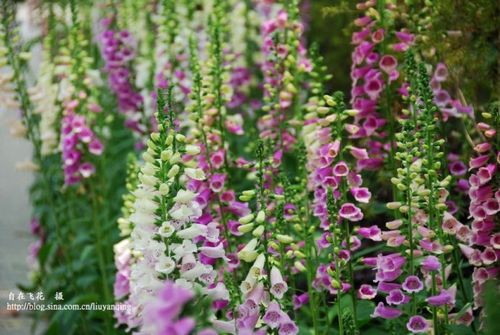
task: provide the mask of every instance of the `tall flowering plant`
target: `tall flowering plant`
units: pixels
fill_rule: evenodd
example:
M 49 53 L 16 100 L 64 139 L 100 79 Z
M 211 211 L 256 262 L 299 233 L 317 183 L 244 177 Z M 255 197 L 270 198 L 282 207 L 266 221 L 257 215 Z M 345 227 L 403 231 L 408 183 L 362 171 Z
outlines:
M 200 224 L 194 222 L 203 214 L 200 205 L 195 199 L 196 194 L 185 187 L 189 180 L 203 181 L 206 177 L 201 169 L 189 167 L 200 152 L 200 148 L 186 143 L 186 137 L 176 130 L 173 106 L 169 103 L 167 109 L 160 91 L 159 96 L 157 117 L 159 126 L 158 131 L 153 133 L 147 143 L 148 149 L 143 155 L 144 163 L 141 169 L 138 188 L 134 192 L 135 198 L 133 214 L 129 218 L 134 227 L 131 233 L 131 248 L 137 260 L 131 265 L 129 303 L 132 304 L 135 312 L 127 322 L 129 328 L 140 327 L 141 331 L 147 333 L 148 325 L 144 323 L 145 306 L 154 298 L 165 279 L 174 278 L 177 285 L 190 289 L 207 286 L 213 283 L 216 277 L 216 273 L 211 265 L 201 261 L 200 257 L 225 258 L 225 253 L 222 244 L 211 246 L 198 245 L 204 241 L 218 241 L 219 229 L 215 223 Z M 171 103 L 171 89 L 168 99 Z
M 360 111 L 356 118 L 357 131 L 352 136 L 356 138 L 368 138 L 367 148 L 369 152 L 369 157 L 358 162 L 359 167 L 363 169 L 380 169 L 384 159 L 384 151 L 390 152 L 387 158 L 391 170 L 394 171 L 394 154 L 393 150 L 396 116 L 393 112 L 393 107 L 397 90 L 404 90 L 407 85 L 399 83 L 400 73 L 398 66 L 403 52 L 407 50 L 414 42 L 415 36 L 405 29 L 398 30 L 395 25 L 395 18 L 398 13 L 398 7 L 391 1 L 365 1 L 356 6 L 364 14 L 353 22 L 360 29 L 352 34 L 352 43 L 355 47 L 352 56 L 351 77 L 352 81 L 351 100 L 352 106 Z
M 386 295 L 386 304 L 380 301 L 372 316 L 388 319 L 395 319 L 405 313 L 409 317 L 405 327 L 413 333 L 423 333 L 432 328 L 435 333 L 446 332 L 450 319 L 450 311 L 456 307 L 456 298 L 457 286 L 448 282 L 452 267 L 448 264 L 453 246 L 449 245 L 447 235 L 450 226 L 457 222 L 446 210 L 447 187 L 451 178 L 440 174 L 443 140 L 436 140 L 435 116 L 438 109 L 433 104 L 429 80 L 425 68 L 416 64 L 412 54 L 408 54 L 407 68 L 410 84 L 409 90 L 410 95 L 407 99 L 410 104 L 410 109 L 405 111 L 409 117 L 401 121 L 403 125 L 402 131 L 396 135 L 400 150 L 395 157 L 401 161 L 402 167 L 398 169 L 398 176 L 391 180 L 400 192 L 402 201 L 388 203 L 387 207 L 399 212 L 397 219 L 386 224 L 390 231 L 382 232 L 382 238 L 388 246 L 402 249 L 403 251 L 364 260 L 369 264 L 372 264 L 377 271 L 375 280 L 378 284 L 378 291 Z M 427 303 L 432 314 L 432 321 L 429 321 L 419 308 Z
M 498 276 L 499 239 L 497 214 L 500 210 L 499 205 L 498 174 L 499 155 L 498 148 L 498 136 L 497 132 L 499 119 L 498 105 L 493 105 L 490 112 L 482 113 L 488 122 L 477 123 L 477 129 L 482 135 L 483 142 L 478 143 L 474 148 L 475 155 L 469 160 L 469 169 L 470 173 L 468 194 L 470 198 L 469 213 L 470 224 L 466 225 L 459 223 L 452 227 L 451 233 L 456 235 L 460 242 L 460 248 L 463 254 L 474 267 L 472 275 L 472 282 L 474 309 L 478 309 L 484 306 L 484 286 L 487 281 Z M 470 309 L 459 320 L 467 325 L 471 324 L 473 317 Z
M 143 98 L 139 92 L 134 88 L 130 70 L 130 63 L 135 56 L 136 48 L 134 39 L 130 33 L 126 30 L 117 31 L 112 28 L 113 18 L 105 18 L 102 22 L 102 30 L 100 41 L 102 56 L 106 63 L 105 71 L 106 71 L 111 89 L 116 94 L 119 110 L 127 116 L 126 125 L 135 132 L 140 135 L 145 133 L 148 125 L 144 125 L 143 120 L 145 118 L 143 114 Z
M 338 92 L 333 96 L 325 95 L 323 99 L 309 106 L 304 129 L 305 145 L 308 161 L 307 168 L 310 172 L 308 180 L 308 187 L 315 192 L 312 207 L 313 215 L 320 220 L 321 236 L 316 242 L 319 256 L 322 250 L 327 251 L 326 261 L 318 266 L 313 283 L 314 288 L 318 290 L 324 290 L 336 296 L 338 312 L 339 331 L 344 332 L 343 315 L 340 303 L 343 294 L 350 294 L 353 308 L 351 316 L 354 322 L 351 326 L 356 329 L 356 293 L 355 289 L 352 253 L 360 247 L 361 242 L 351 225 L 363 220 L 363 212 L 355 203 L 368 203 L 371 195 L 368 189 L 362 186 L 362 179 L 355 168 L 349 166 L 345 159 L 348 154 L 356 160 L 361 159 L 367 155 L 366 150 L 348 146 L 343 140 L 343 134 L 348 133 L 353 126 L 346 121 L 357 114 L 358 110 L 347 110 L 344 103 L 342 94 Z M 357 231 L 362 236 L 376 240 L 379 234 L 377 226 L 369 228 L 362 228 Z

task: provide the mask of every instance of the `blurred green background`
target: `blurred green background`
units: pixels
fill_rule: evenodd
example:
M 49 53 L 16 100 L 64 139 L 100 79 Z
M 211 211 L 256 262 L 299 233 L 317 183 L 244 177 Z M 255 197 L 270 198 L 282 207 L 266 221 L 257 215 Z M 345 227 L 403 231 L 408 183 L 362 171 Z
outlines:
M 460 88 L 469 103 L 474 104 L 476 108 L 482 108 L 487 104 L 499 99 L 500 95 L 500 0 L 440 0 L 434 1 L 406 0 L 404 1 L 395 1 L 398 5 L 407 7 L 408 16 L 400 18 L 399 22 L 406 20 L 410 22 L 423 21 L 427 22 L 424 28 L 420 27 L 420 35 L 426 37 L 419 40 L 418 46 L 427 57 L 426 61 L 431 64 L 445 62 L 449 68 L 451 77 L 449 89 L 454 93 Z M 352 21 L 362 13 L 355 8 L 359 1 L 339 0 L 310 0 L 303 3 L 301 11 L 308 23 L 307 38 L 309 42 L 316 42 L 328 68 L 333 77 L 330 83 L 330 89 L 343 91 L 348 95 L 350 88 L 350 71 L 352 46 L 350 42 L 352 32 L 357 30 Z

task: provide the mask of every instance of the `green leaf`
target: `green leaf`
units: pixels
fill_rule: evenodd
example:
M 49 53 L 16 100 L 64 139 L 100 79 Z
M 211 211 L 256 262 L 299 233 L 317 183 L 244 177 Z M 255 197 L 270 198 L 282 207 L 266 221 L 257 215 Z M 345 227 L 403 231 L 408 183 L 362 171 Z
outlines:
M 448 330 L 449 328 L 450 333 L 454 335 L 472 335 L 474 334 L 471 328 L 464 325 L 449 325 Z
M 59 329 L 59 324 L 55 318 L 53 318 L 49 324 L 49 325 L 45 333 L 45 335 L 58 335 L 61 333 Z
M 364 335 L 387 335 L 388 333 L 387 331 L 378 327 L 374 327 L 372 325 L 371 327 L 367 329 L 362 331 L 361 333 Z
M 38 257 L 41 267 L 44 267 L 47 261 L 50 257 L 55 251 L 57 246 L 56 243 L 45 243 L 40 249 L 38 256 Z
M 95 254 L 95 246 L 93 245 L 88 245 L 86 246 L 85 246 L 80 256 L 80 260 L 84 261 L 94 256 Z
M 343 310 L 346 308 L 352 309 L 352 302 L 351 297 L 347 295 L 343 295 L 341 298 L 340 303 L 340 309 Z M 338 316 L 338 302 L 336 302 L 330 309 L 328 315 L 329 313 L 329 319 L 332 320 Z
M 86 274 L 78 277 L 80 278 L 76 279 L 76 283 L 77 287 L 87 287 L 91 286 L 98 280 L 98 276 L 97 273 L 88 273 Z
M 373 302 L 366 300 L 359 300 L 357 306 L 357 313 L 358 324 L 360 327 L 365 324 L 369 322 L 372 318 L 371 315 L 374 311 L 375 305 Z
M 485 334 L 490 335 L 496 335 L 500 334 L 500 296 L 497 285 L 499 281 L 493 280 L 489 280 L 485 286 L 484 296 L 485 300 L 486 324 L 486 330 Z

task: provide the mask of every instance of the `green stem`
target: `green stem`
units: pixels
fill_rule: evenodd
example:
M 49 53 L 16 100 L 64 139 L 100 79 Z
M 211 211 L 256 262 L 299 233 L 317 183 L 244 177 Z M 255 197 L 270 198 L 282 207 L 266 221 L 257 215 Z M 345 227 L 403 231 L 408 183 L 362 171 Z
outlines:
M 348 270 L 349 282 L 351 286 L 350 288 L 350 292 L 352 300 L 353 308 L 353 315 L 354 325 L 355 329 L 358 329 L 357 312 L 357 299 L 355 287 L 354 274 L 352 260 L 351 256 L 348 262 Z M 348 220 L 344 220 L 344 226 L 346 245 L 348 251 L 351 252 L 350 233 L 350 228 Z
M 98 257 L 98 263 L 101 279 L 102 290 L 104 298 L 106 304 L 109 304 L 113 302 L 113 300 L 109 290 L 107 278 L 107 273 L 106 268 L 105 257 L 102 246 L 103 239 L 102 234 L 101 220 L 97 217 L 97 213 L 101 211 L 97 202 L 97 194 L 92 186 L 92 183 L 88 183 L 90 184 L 90 196 L 92 203 L 92 219 L 96 236 L 95 246 Z M 115 333 L 112 325 L 112 321 L 109 312 L 106 312 L 104 320 L 106 329 L 106 334 L 111 334 Z
M 348 268 L 348 277 L 350 285 L 351 286 L 349 290 L 352 299 L 353 311 L 353 317 L 354 325 L 355 329 L 358 329 L 357 324 L 357 299 L 355 287 L 353 266 L 352 261 L 352 256 L 347 262 Z M 350 237 L 351 235 L 349 221 L 347 220 L 342 220 L 343 222 L 344 237 L 346 244 L 347 251 L 351 254 L 351 246 Z M 340 184 L 341 203 L 346 203 L 346 182 L 343 178 Z M 341 150 L 339 157 L 343 161 L 343 154 Z M 341 125 L 341 122 L 337 122 L 338 125 Z M 338 135 L 340 135 L 341 128 L 339 131 Z
M 334 228 L 337 222 L 336 208 L 332 208 L 334 205 L 334 200 L 333 195 L 331 189 L 327 189 L 328 207 L 328 212 L 330 224 L 330 228 L 329 229 L 331 233 L 333 241 L 332 240 L 334 249 L 332 253 L 334 259 L 335 269 L 335 276 L 339 287 L 337 287 L 337 302 L 338 314 L 339 334 L 342 335 L 344 334 L 343 328 L 343 323 L 341 309 L 342 285 L 340 274 L 341 270 L 340 271 L 339 257 L 338 252 L 334 252 L 339 246 L 339 242 L 337 239 L 337 233 Z
M 303 202 L 302 202 L 304 217 L 305 218 L 301 220 L 303 224 L 302 229 L 302 237 L 305 243 L 305 247 L 307 266 L 307 287 L 312 314 L 312 318 L 314 334 L 319 334 L 318 311 L 318 297 L 315 290 L 312 285 L 315 274 L 317 262 L 317 254 L 316 245 L 312 237 L 309 233 L 311 219 L 310 202 L 307 192 L 307 185 L 303 184 L 303 189 L 305 193 L 302 197 Z M 305 154 L 303 145 L 301 144 L 302 151 L 300 155 L 301 162 L 300 169 L 302 176 L 301 180 L 307 183 L 307 172 L 305 166 Z M 327 321 L 327 330 L 330 325 L 330 320 Z M 328 308 L 326 308 L 327 319 L 329 319 L 328 312 Z M 327 307 L 326 301 L 324 306 Z
M 460 291 L 461 291 L 462 297 L 464 301 L 469 301 L 468 294 L 467 294 L 464 282 L 464 278 L 462 270 L 459 262 L 460 256 L 458 253 L 458 244 L 455 238 L 449 238 L 452 242 L 454 248 L 453 249 L 452 256 L 453 266 L 456 270 L 458 275 Z
M 396 166 L 394 156 L 395 158 L 395 129 L 394 118 L 391 112 L 391 103 L 392 99 L 390 87 L 389 85 L 386 85 L 386 93 L 387 111 L 386 116 L 389 122 L 389 141 L 390 145 L 389 162 L 390 171 L 392 176 L 396 176 Z M 399 193 L 398 193 L 395 185 L 391 183 L 392 189 L 392 197 L 398 202 L 398 197 Z
M 439 335 L 440 331 L 439 324 L 438 326 L 437 308 L 434 306 L 432 306 L 433 323 L 434 333 L 435 335 Z M 431 275 L 432 277 L 432 286 L 431 291 L 433 296 L 436 295 L 436 273 L 433 271 Z
M 257 157 L 259 161 L 258 172 L 259 188 L 259 192 L 257 202 L 257 210 L 265 210 L 266 206 L 264 205 L 266 204 L 264 190 L 264 146 L 262 142 L 259 142 L 257 150 Z M 269 221 L 265 219 L 264 223 L 264 248 L 263 252 L 265 257 L 265 261 L 264 266 L 269 275 L 271 270 L 270 265 L 269 258 L 267 250 L 268 250 L 268 236 L 269 228 L 267 222 Z M 268 280 L 264 283 L 267 283 L 269 290 L 270 286 L 270 280 Z
M 410 250 L 409 261 L 410 275 L 414 275 L 415 271 L 414 264 L 414 242 L 413 233 L 412 210 L 412 194 L 408 179 L 410 178 L 410 164 L 406 161 L 407 175 L 406 177 L 407 181 L 407 192 L 408 214 L 408 226 L 409 246 Z M 412 293 L 412 314 L 415 315 L 416 313 L 416 298 L 414 293 Z

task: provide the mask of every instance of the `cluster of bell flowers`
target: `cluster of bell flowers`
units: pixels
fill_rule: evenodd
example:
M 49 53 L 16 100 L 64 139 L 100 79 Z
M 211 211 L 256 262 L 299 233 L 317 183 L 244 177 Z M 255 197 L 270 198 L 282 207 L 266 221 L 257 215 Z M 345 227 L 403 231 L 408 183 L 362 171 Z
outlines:
M 401 120 L 402 130 L 396 135 L 398 150 L 396 157 L 402 164 L 391 181 L 399 192 L 399 201 L 389 202 L 386 207 L 397 211 L 397 219 L 386 224 L 388 231 L 382 231 L 381 238 L 387 245 L 400 251 L 391 254 L 365 259 L 365 263 L 374 267 L 377 271 L 375 280 L 378 284 L 377 290 L 368 286 L 359 294 L 367 299 L 373 299 L 377 293 L 385 295 L 387 305 L 380 301 L 372 316 L 390 319 L 399 318 L 404 313 L 408 314 L 407 329 L 413 333 L 424 333 L 431 329 L 438 334 L 451 322 L 462 322 L 450 313 L 455 307 L 455 300 L 457 285 L 448 282 L 451 271 L 456 272 L 460 271 L 456 264 L 452 267 L 450 260 L 454 247 L 448 243 L 447 226 L 454 218 L 446 211 L 447 189 L 452 177 L 440 173 L 441 161 L 444 155 L 442 151 L 443 139 L 438 139 L 436 134 L 434 114 L 437 110 L 432 101 L 432 94 L 427 74 L 422 66 L 418 67 L 411 53 L 407 60 L 408 78 L 411 84 L 408 88 L 409 96 L 405 97 L 411 108 L 403 112 L 411 117 Z M 432 322 L 427 319 L 421 306 L 424 300 L 432 314 Z M 410 309 L 399 309 L 407 304 Z
M 358 169 L 376 170 L 381 168 L 384 163 L 384 156 L 386 151 L 390 151 L 389 142 L 393 140 L 391 132 L 394 131 L 390 125 L 396 117 L 392 113 L 384 114 L 380 113 L 380 106 L 384 106 L 388 109 L 392 108 L 391 96 L 398 96 L 397 92 L 405 89 L 407 83 L 401 83 L 398 62 L 402 54 L 414 44 L 415 36 L 405 29 L 397 29 L 395 22 L 399 8 L 391 1 L 380 3 L 376 1 L 368 0 L 357 4 L 357 9 L 362 12 L 362 16 L 356 19 L 353 24 L 360 29 L 352 34 L 352 42 L 355 46 L 352 55 L 351 77 L 352 81 L 351 98 L 351 105 L 359 111 L 355 119 L 357 130 L 351 137 L 366 140 L 365 145 L 369 153 L 369 157 L 357 161 Z M 390 133 L 386 136 L 386 129 Z
M 186 138 L 175 130 L 172 110 L 168 111 L 170 120 L 166 121 L 164 101 L 156 115 L 159 121 L 158 132 L 153 132 L 147 143 L 147 149 L 142 156 L 144 162 L 138 175 L 139 183 L 134 193 L 135 200 L 129 220 L 134 226 L 130 236 L 130 248 L 134 259 L 130 269 L 130 292 L 127 302 L 133 306 L 133 313 L 126 322 L 129 328 L 144 326 L 143 332 L 149 332 L 143 322 L 145 306 L 151 301 L 162 286 L 164 279 L 175 279 L 175 283 L 188 289 L 212 285 L 216 279 L 216 274 L 211 265 L 203 263 L 200 258 L 200 254 L 213 258 L 224 258 L 225 254 L 221 244 L 214 246 L 206 246 L 204 241 L 214 241 L 218 239 L 219 231 L 216 223 L 200 224 L 195 222 L 202 214 L 201 206 L 195 201 L 196 194 L 186 188 L 186 184 L 191 180 L 204 180 L 205 176 L 202 170 L 193 166 L 196 156 L 201 152 L 197 145 L 186 144 Z

